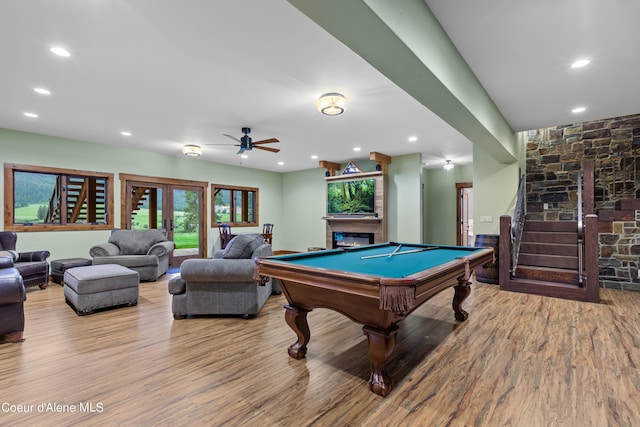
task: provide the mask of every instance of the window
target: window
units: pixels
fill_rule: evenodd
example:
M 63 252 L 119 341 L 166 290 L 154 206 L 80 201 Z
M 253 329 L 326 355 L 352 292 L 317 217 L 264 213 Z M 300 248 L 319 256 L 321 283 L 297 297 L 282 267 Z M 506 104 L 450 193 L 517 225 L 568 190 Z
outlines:
M 259 222 L 258 219 L 258 188 L 219 185 L 215 184 L 212 187 L 212 194 L 213 206 L 212 210 L 214 218 L 214 227 L 221 223 L 227 223 L 233 226 L 257 226 Z
M 5 230 L 24 231 L 107 229 L 113 228 L 113 174 L 23 165 L 4 164 L 5 204 L 4 226 Z

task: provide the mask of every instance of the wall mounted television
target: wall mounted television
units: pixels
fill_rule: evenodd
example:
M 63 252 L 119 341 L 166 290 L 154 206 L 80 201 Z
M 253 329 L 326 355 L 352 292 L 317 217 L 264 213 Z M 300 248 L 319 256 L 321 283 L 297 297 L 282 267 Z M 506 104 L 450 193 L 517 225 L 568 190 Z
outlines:
M 371 215 L 375 214 L 375 179 L 361 179 L 357 180 L 328 182 L 327 187 L 327 215 Z

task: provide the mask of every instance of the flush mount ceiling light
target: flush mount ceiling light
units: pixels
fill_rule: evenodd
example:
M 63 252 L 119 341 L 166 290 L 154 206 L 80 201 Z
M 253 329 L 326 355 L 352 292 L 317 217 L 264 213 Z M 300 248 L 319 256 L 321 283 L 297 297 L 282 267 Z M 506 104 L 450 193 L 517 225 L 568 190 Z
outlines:
M 446 160 L 446 162 L 443 166 L 444 169 L 448 171 L 453 169 L 455 164 L 451 163 L 451 160 Z
M 339 115 L 343 113 L 345 109 L 346 100 L 343 94 L 337 93 L 325 93 L 318 99 L 317 103 L 317 107 L 320 112 L 326 115 L 334 116 Z
M 187 144 L 182 146 L 182 153 L 187 156 L 192 157 L 197 157 L 201 155 L 202 153 L 202 149 L 200 146 L 191 144 Z
M 587 110 L 586 109 L 585 107 L 577 107 L 573 109 L 572 108 L 572 113 L 581 113 Z

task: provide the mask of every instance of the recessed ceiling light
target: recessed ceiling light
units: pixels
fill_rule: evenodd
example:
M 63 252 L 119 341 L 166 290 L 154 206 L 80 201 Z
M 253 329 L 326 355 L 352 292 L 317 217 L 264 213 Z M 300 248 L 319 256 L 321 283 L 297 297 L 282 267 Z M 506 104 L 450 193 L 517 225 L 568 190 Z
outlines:
M 32 89 L 37 93 L 45 95 L 50 95 L 51 93 L 48 89 L 39 87 L 35 87 L 37 88 Z
M 121 135 L 126 136 L 132 136 L 132 133 L 128 131 L 121 131 L 121 133 L 120 131 Z
M 573 109 L 572 108 L 572 113 L 580 113 L 585 111 L 587 109 L 584 107 L 577 107 Z
M 284 165 L 284 162 L 282 161 L 278 161 L 277 165 L 278 164 L 280 166 Z
M 353 151 L 357 152 L 361 151 L 361 148 L 359 147 L 355 147 L 354 146 Z
M 53 47 L 49 50 L 53 53 L 59 56 L 65 57 L 69 57 L 70 56 L 70 52 L 65 49 L 61 47 Z
M 574 68 L 580 68 L 585 66 L 589 64 L 590 62 L 590 60 L 586 59 L 580 59 L 571 64 L 571 67 Z
M 318 156 L 316 155 L 313 155 L 312 154 L 311 159 L 315 160 L 318 159 Z
M 26 112 L 23 114 L 27 117 L 33 118 L 37 118 L 39 117 L 38 114 L 30 112 Z
M 418 138 L 415 136 L 410 136 L 408 139 L 409 142 L 416 142 Z

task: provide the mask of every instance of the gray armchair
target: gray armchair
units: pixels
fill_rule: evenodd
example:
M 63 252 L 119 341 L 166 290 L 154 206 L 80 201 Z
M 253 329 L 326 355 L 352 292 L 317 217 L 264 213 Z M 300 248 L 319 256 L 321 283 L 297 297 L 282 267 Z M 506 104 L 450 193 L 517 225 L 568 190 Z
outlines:
M 172 311 L 175 319 L 181 319 L 191 315 L 238 315 L 248 318 L 255 317 L 271 294 L 279 292 L 279 288 L 273 290 L 271 279 L 262 285 L 254 278 L 255 258 L 272 256 L 272 246 L 264 243 L 262 234 L 242 234 L 233 238 L 223 250 L 216 251 L 212 259 L 188 259 L 182 263 L 179 276 L 172 278 L 169 283 L 169 292 L 172 296 Z
M 98 244 L 90 248 L 90 253 L 94 265 L 105 264 L 118 264 L 138 272 L 142 281 L 155 281 L 159 277 L 167 272 L 169 265 L 169 258 L 175 247 L 174 242 L 167 240 L 165 229 L 134 230 L 126 230 L 116 229 L 112 233 L 107 243 Z

